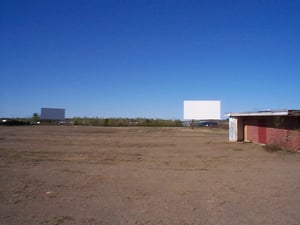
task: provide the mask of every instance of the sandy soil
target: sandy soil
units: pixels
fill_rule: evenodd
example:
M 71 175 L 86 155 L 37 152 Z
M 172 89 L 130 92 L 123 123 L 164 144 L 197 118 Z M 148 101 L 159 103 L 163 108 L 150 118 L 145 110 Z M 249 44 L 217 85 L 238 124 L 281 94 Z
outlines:
M 228 143 L 228 131 L 220 129 L 160 128 L 120 128 L 53 126 L 34 126 L 30 127 L 0 127 L 0 224 L 12 225 L 25 224 L 35 224 L 39 225 L 82 224 L 112 225 L 125 224 L 181 225 L 188 224 L 281 224 L 300 224 L 300 154 L 282 151 L 274 152 L 267 152 L 260 146 L 254 144 Z

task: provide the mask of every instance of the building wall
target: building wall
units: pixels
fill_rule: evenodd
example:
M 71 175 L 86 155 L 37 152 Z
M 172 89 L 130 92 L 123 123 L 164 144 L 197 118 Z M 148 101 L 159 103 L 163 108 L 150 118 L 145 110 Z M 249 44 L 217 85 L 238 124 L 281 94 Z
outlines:
M 258 128 L 257 126 L 249 125 L 245 125 L 245 136 L 244 140 L 246 141 L 258 143 Z
M 278 145 L 288 149 L 291 149 L 300 150 L 300 131 L 283 129 L 269 128 L 268 127 L 267 134 L 267 142 L 270 143 Z
M 244 141 L 244 120 L 241 118 L 236 118 L 233 117 L 229 118 L 229 141 L 234 141 L 232 142 L 240 141 Z
M 280 146 L 284 148 L 291 149 L 300 150 L 300 117 L 289 117 L 285 116 L 281 117 L 275 117 L 271 116 L 269 117 L 250 117 L 244 118 L 244 140 L 262 144 L 275 144 Z
M 229 141 L 235 142 L 238 141 L 238 128 L 237 123 L 238 125 L 238 119 L 236 118 L 230 117 L 229 120 Z

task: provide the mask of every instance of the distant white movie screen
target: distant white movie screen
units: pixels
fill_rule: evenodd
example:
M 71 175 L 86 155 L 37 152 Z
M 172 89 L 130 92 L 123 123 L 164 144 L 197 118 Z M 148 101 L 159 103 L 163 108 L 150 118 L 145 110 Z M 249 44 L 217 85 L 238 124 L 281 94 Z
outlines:
M 65 109 L 51 108 L 41 108 L 41 113 L 40 118 L 44 120 L 65 120 Z
M 220 120 L 221 118 L 221 101 L 215 100 L 213 101 L 187 100 L 185 101 L 184 102 L 184 119 L 187 120 Z

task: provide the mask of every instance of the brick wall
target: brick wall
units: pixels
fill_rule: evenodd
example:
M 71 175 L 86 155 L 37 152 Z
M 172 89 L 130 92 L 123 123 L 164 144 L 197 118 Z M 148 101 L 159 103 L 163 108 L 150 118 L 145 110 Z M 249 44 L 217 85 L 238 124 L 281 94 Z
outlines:
M 274 144 L 284 148 L 298 150 L 300 150 L 300 121 L 299 117 L 275 117 L 272 116 L 268 117 L 250 117 L 244 118 L 245 138 L 244 136 L 245 141 L 250 141 L 255 143 L 266 144 Z

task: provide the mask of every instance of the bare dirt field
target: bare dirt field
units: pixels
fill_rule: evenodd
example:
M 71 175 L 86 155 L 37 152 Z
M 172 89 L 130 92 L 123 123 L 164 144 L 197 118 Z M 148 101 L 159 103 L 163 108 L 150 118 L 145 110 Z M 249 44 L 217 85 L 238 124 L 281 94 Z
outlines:
M 258 145 L 247 143 L 229 143 L 227 130 L 220 129 L 158 128 L 143 128 L 139 127 L 129 128 L 89 127 L 55 126 L 7 127 L 1 126 L 0 134 L 0 224 L 10 225 L 29 224 L 45 225 L 78 224 L 116 225 L 123 224 L 183 225 L 192 224 L 250 224 L 300 224 L 300 154 L 283 151 L 268 152 Z

